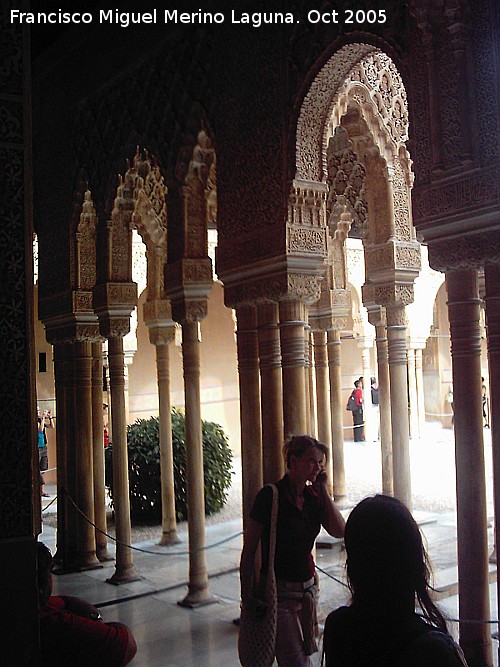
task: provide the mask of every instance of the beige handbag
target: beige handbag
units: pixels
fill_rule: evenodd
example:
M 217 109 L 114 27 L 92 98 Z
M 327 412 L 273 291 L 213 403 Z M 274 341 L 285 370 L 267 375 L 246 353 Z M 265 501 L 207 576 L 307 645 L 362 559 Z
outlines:
M 274 661 L 277 629 L 277 590 L 274 566 L 274 560 L 276 540 L 276 528 L 278 509 L 278 488 L 274 485 L 270 485 L 273 493 L 271 518 L 268 568 L 264 591 L 262 596 L 267 605 L 263 614 L 257 614 L 253 605 L 242 605 L 239 630 L 238 647 L 239 660 L 243 667 L 270 667 Z

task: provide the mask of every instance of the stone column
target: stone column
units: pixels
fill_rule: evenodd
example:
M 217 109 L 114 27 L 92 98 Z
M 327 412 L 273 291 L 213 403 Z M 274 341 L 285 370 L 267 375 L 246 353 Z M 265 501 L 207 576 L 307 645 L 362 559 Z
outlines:
M 341 349 L 340 330 L 333 329 L 328 331 L 327 336 L 327 344 L 330 380 L 331 420 L 333 459 L 333 491 L 335 499 L 346 495 L 345 477 L 344 454 L 343 423 L 343 405 L 341 387 Z
M 130 412 L 129 389 L 129 368 L 132 364 L 134 359 L 135 351 L 124 351 L 124 389 L 125 411 L 125 418 L 126 424 L 130 424 Z
M 409 397 L 409 417 L 410 437 L 413 439 L 418 439 L 420 435 L 419 431 L 418 408 L 417 383 L 416 376 L 416 360 L 415 349 L 409 345 L 407 352 L 408 381 Z
M 446 273 L 451 343 L 454 402 L 457 494 L 458 572 L 460 589 L 459 604 L 459 616 L 467 621 L 460 624 L 460 641 L 470 667 L 492 666 L 490 626 L 485 622 L 490 616 L 487 538 L 486 498 L 481 390 L 480 337 L 480 300 L 478 294 L 477 272 L 473 270 Z
M 190 322 L 183 321 L 182 326 L 182 345 L 185 395 L 185 416 L 186 430 L 185 435 L 189 549 L 189 574 L 188 593 L 180 604 L 184 606 L 192 607 L 210 603 L 213 599 L 209 594 L 205 550 L 205 523 L 204 490 L 200 383 L 200 325 L 198 321 Z
M 306 305 L 299 300 L 284 300 L 279 303 L 280 336 L 283 380 L 283 400 L 284 434 L 286 439 L 294 435 L 307 433 L 307 418 L 308 404 L 306 395 L 305 368 L 304 329 L 306 322 Z
M 305 365 L 304 369 L 305 373 L 305 389 L 306 411 L 306 433 L 314 437 L 316 433 L 316 410 L 314 398 L 314 385 L 312 365 L 312 354 L 311 331 L 310 325 L 306 323 L 304 330 L 304 361 Z
M 263 483 L 261 413 L 260 406 L 259 347 L 257 331 L 257 315 L 255 306 L 240 306 L 236 308 L 237 326 L 237 342 L 240 406 L 242 483 L 243 489 L 243 522 L 245 526 L 256 495 Z
M 385 324 L 380 323 L 376 327 L 377 367 L 378 374 L 379 396 L 380 430 L 381 453 L 382 469 L 382 489 L 384 494 L 392 496 L 394 492 L 393 477 L 392 442 L 391 409 L 390 386 L 390 378 L 388 360 L 388 344 Z
M 268 302 L 258 305 L 257 311 L 258 323 L 258 341 L 260 365 L 261 385 L 262 444 L 263 466 L 263 483 L 273 483 L 282 477 L 284 470 L 284 463 L 282 453 L 282 449 L 284 442 L 283 417 L 283 393 L 281 369 L 281 360 L 278 324 L 278 307 L 276 303 Z
M 116 545 L 116 561 L 115 572 L 109 581 L 116 584 L 132 581 L 138 578 L 135 571 L 131 549 L 127 545 L 131 545 L 131 530 L 127 440 L 127 430 L 125 400 L 125 364 L 123 344 L 123 337 L 118 335 L 108 337 L 108 352 L 111 400 L 111 417 L 113 437 L 113 484 L 115 519 L 117 544 Z
M 93 482 L 92 431 L 92 343 L 88 341 L 74 343 L 73 367 L 75 392 L 75 428 L 73 434 L 73 445 L 75 449 L 77 492 L 76 502 L 83 515 L 78 513 L 77 517 L 78 533 L 78 552 L 75 560 L 80 570 L 98 565 L 96 554 L 95 529 L 90 522 L 94 523 L 94 486 Z
M 401 305 L 391 305 L 386 307 L 389 363 L 391 412 L 394 489 L 394 495 L 411 509 L 412 505 L 410 460 L 409 443 L 408 404 L 407 362 L 406 349 L 406 320 L 405 307 Z
M 159 437 L 162 505 L 162 535 L 158 544 L 163 545 L 176 544 L 180 541 L 177 534 L 177 525 L 175 507 L 174 469 L 172 439 L 170 385 L 169 343 L 174 339 L 174 329 L 172 326 L 170 331 L 161 333 L 155 345 L 156 355 L 158 391 L 159 407 Z
M 54 563 L 62 569 L 69 569 L 69 558 L 67 529 L 68 525 L 68 500 L 64 492 L 68 488 L 67 471 L 67 416 L 69 412 L 67 382 L 68 384 L 68 366 L 69 344 L 55 343 L 54 348 L 54 361 L 56 408 L 57 450 L 57 491 L 58 495 L 57 512 L 56 552 L 54 556 Z
M 333 495 L 333 461 L 332 438 L 332 421 L 330 404 L 329 372 L 327 350 L 327 333 L 324 331 L 313 331 L 314 351 L 314 361 L 316 380 L 316 395 L 317 409 L 318 439 L 328 447 L 329 451 L 327 472 L 331 487 L 328 492 Z
M 113 560 L 108 550 L 107 538 L 105 534 L 107 530 L 105 480 L 105 469 L 103 427 L 103 379 L 102 342 L 93 342 L 92 347 L 92 437 L 94 500 L 95 523 L 97 527 L 95 531 L 96 553 L 98 559 L 102 562 Z
M 487 332 L 490 390 L 490 421 L 492 445 L 495 516 L 495 550 L 496 554 L 500 553 L 499 545 L 500 539 L 500 265 L 485 265 L 485 303 L 487 323 Z M 497 576 L 497 600 L 500 600 L 500 578 Z M 497 613 L 500 605 L 497 604 Z
M 423 365 L 423 352 L 421 348 L 417 348 L 415 351 L 415 366 L 417 390 L 418 425 L 420 437 L 423 437 L 425 429 L 425 405 L 424 388 Z
M 374 440 L 376 435 L 376 428 L 371 400 L 371 388 L 370 379 L 372 375 L 370 353 L 371 353 L 372 341 L 364 339 L 362 343 L 362 358 L 363 390 L 363 399 L 364 431 L 366 441 L 370 442 Z

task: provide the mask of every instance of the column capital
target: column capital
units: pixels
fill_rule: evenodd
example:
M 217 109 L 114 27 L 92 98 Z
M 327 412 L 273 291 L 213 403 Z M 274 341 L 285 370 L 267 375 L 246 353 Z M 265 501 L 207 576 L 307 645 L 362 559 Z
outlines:
M 102 340 L 99 330 L 98 318 L 93 309 L 93 295 L 91 290 L 72 290 L 39 300 L 39 315 L 46 328 L 46 340 L 52 345 L 85 341 L 97 342 Z
M 172 318 L 171 302 L 167 299 L 155 299 L 150 301 L 146 301 L 143 306 L 143 315 L 144 321 L 149 331 L 150 342 L 154 345 L 158 346 L 167 345 L 175 339 L 175 324 Z
M 137 303 L 137 284 L 133 282 L 105 282 L 95 286 L 93 291 L 94 305 L 94 309 L 99 321 L 99 328 L 102 335 L 107 338 L 114 337 L 124 337 L 130 330 L 130 315 Z

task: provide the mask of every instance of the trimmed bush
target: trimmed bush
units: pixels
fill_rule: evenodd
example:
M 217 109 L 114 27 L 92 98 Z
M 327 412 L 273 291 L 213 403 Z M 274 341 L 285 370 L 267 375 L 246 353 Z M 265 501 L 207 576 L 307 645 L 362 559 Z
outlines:
M 127 427 L 127 439 L 131 516 L 135 519 L 161 519 L 161 496 L 159 434 L 159 417 L 152 417 L 148 419 L 139 419 Z M 231 484 L 232 453 L 223 430 L 218 424 L 202 421 L 205 501 L 205 511 L 208 516 L 218 511 L 225 505 L 228 490 Z M 187 519 L 186 451 L 185 446 L 185 416 L 173 408 L 172 413 L 172 439 L 174 466 L 174 479 L 177 521 Z M 112 468 L 112 445 L 106 449 L 106 484 L 113 499 Z

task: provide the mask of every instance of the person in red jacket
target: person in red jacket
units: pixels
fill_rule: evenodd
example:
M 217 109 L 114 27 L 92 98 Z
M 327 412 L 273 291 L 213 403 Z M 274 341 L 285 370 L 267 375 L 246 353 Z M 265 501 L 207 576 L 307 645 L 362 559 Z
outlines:
M 362 381 L 362 377 L 354 382 L 355 388 L 352 393 L 356 402 L 356 409 L 352 411 L 353 419 L 353 427 L 354 441 L 357 442 L 365 441 L 364 428 L 363 398 Z
M 137 652 L 137 646 L 131 631 L 124 624 L 116 622 L 104 622 L 98 609 L 80 598 L 68 596 L 52 596 L 52 554 L 45 544 L 38 542 L 38 571 L 39 613 L 42 666 L 59 667 L 83 667 L 89 665 L 96 667 L 123 667 L 131 661 Z

